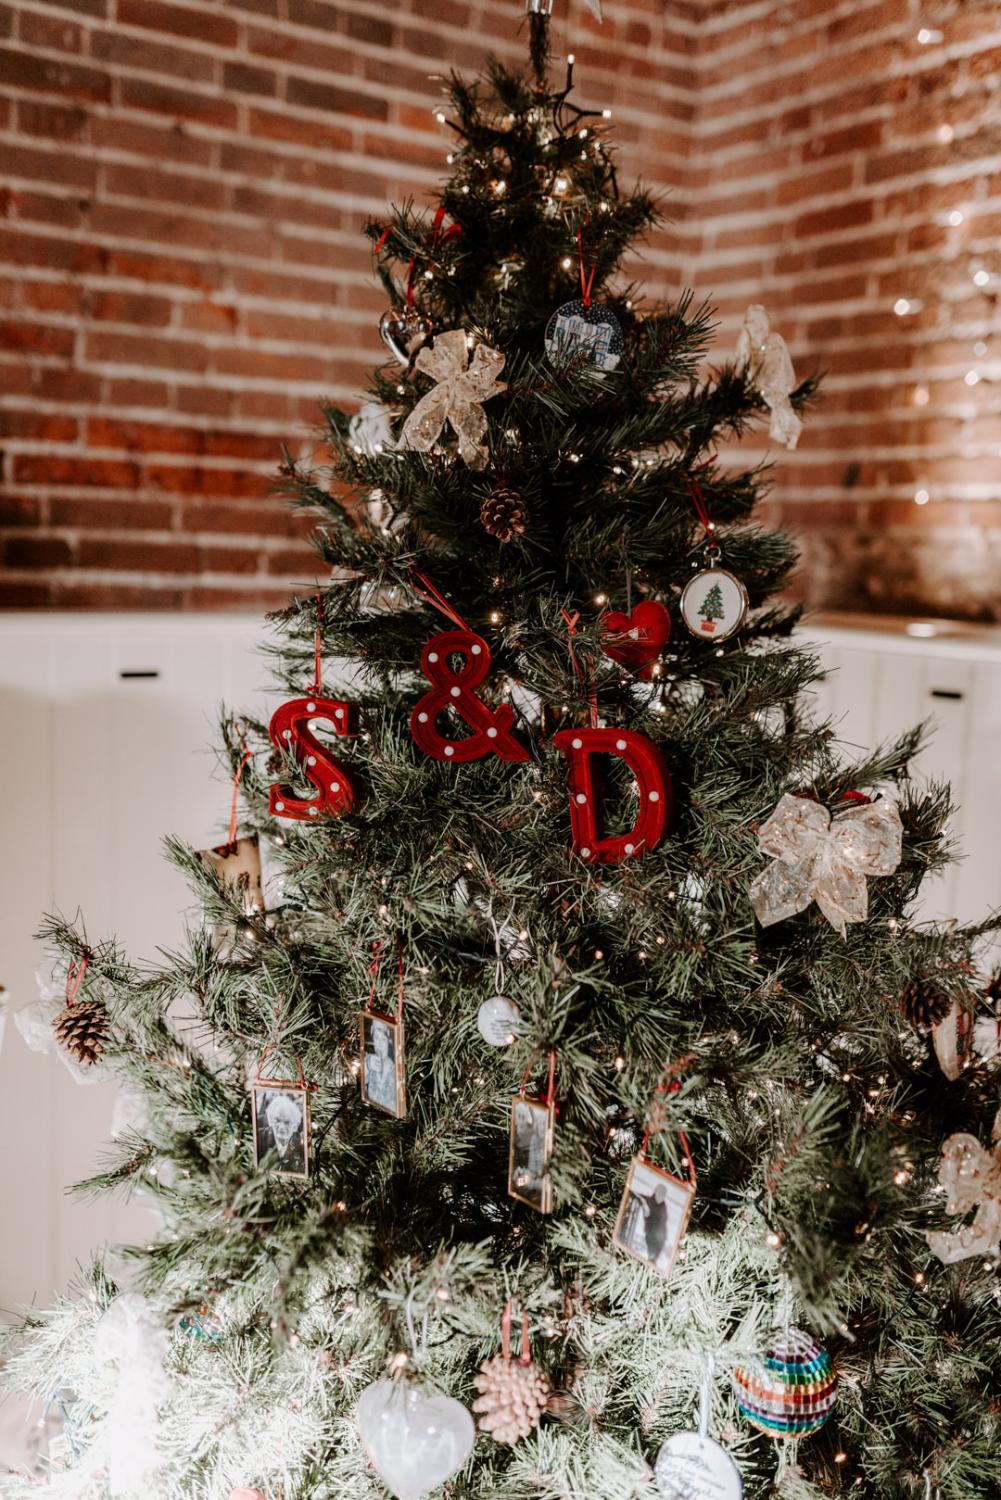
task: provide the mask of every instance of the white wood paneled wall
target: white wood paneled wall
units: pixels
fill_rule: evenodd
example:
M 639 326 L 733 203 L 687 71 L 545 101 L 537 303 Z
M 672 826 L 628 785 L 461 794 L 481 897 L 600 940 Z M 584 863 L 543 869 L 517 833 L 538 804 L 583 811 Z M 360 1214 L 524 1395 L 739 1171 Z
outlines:
M 949 781 L 957 808 L 950 831 L 962 854 L 961 860 L 923 888 L 921 914 L 926 918 L 976 920 L 1001 903 L 1001 630 L 951 627 L 920 621 L 891 627 L 887 622 L 869 621 L 852 626 L 818 617 L 802 635 L 817 647 L 828 675 L 817 691 L 818 712 L 831 715 L 846 746 L 868 749 L 927 719 L 933 721 L 933 735 L 913 765 L 914 776 Z
M 257 616 L 212 616 L 0 614 L 0 783 L 4 788 L 4 888 L 0 904 L 0 977 L 15 1007 L 34 998 L 38 951 L 31 937 L 44 911 L 82 909 L 92 938 L 116 934 L 134 957 L 151 957 L 178 938 L 190 897 L 182 879 L 162 858 L 162 838 L 171 831 L 202 848 L 220 840 L 228 815 L 228 785 L 213 752 L 218 704 L 266 715 L 275 705 L 267 660 L 256 651 L 264 631 Z M 806 633 L 832 671 L 817 693 L 819 710 L 833 714 L 847 743 L 867 747 L 933 714 L 939 730 L 916 769 L 952 780 L 960 809 L 956 827 L 966 860 L 936 885 L 925 906 L 926 915 L 977 917 L 1001 903 L 1001 631 L 912 637 L 902 629 L 848 627 L 818 619 Z M 9 1023 L 0 1062 L 0 1196 L 5 1211 L 0 1249 L 0 1309 L 51 1299 L 96 1246 L 142 1236 L 145 1210 L 108 1201 L 86 1203 L 64 1195 L 65 1185 L 89 1174 L 108 1136 L 113 1099 L 110 1086 L 78 1087 L 56 1059 L 30 1053 Z

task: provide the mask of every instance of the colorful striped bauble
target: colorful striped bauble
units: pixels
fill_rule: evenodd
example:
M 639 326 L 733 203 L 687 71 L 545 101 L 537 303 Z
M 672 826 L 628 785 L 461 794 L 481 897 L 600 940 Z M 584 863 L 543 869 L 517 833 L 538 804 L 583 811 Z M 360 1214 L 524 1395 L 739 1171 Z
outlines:
M 808 1334 L 796 1329 L 775 1331 L 764 1353 L 734 1370 L 733 1378 L 739 1409 L 755 1428 L 775 1438 L 798 1437 L 815 1433 L 826 1421 L 836 1401 L 837 1378 L 828 1355 Z

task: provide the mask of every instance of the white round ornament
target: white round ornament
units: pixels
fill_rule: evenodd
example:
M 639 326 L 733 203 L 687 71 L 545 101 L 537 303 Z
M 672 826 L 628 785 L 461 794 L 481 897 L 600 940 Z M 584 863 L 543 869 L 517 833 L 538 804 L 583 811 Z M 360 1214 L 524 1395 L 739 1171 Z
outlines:
M 723 1448 L 711 1438 L 695 1432 L 681 1432 L 667 1439 L 659 1451 L 655 1467 L 655 1483 L 663 1500 L 743 1500 L 743 1487 L 741 1477 L 733 1461 Z
M 515 1041 L 520 1023 L 520 1013 L 516 1005 L 506 997 L 498 994 L 483 1002 L 478 1009 L 477 1024 L 480 1034 L 487 1043 L 494 1047 L 507 1047 Z
M 396 1500 L 417 1500 L 439 1487 L 465 1464 L 474 1446 L 476 1434 L 472 1415 L 459 1401 L 407 1380 L 383 1379 L 372 1384 L 362 1393 L 357 1406 L 357 1419 L 365 1453 Z
M 564 304 L 553 313 L 547 325 L 544 337 L 546 353 L 551 361 L 560 364 L 576 361 L 588 367 L 603 371 L 612 370 L 618 365 L 624 342 L 622 328 L 614 314 L 605 306 L 578 298 Z
M 680 610 L 684 622 L 691 634 L 701 639 L 718 642 L 726 640 L 738 630 L 746 617 L 749 605 L 747 591 L 741 580 L 724 568 L 713 565 L 699 571 L 688 581 L 681 595 Z

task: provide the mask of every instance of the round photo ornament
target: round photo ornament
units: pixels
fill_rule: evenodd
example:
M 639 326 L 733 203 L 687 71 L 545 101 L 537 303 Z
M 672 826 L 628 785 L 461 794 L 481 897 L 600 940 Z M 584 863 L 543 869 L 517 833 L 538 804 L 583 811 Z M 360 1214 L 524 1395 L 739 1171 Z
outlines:
M 666 1440 L 659 1450 L 655 1466 L 655 1484 L 663 1500 L 742 1500 L 744 1491 L 740 1474 L 727 1452 L 711 1437 L 690 1431 L 675 1434 Z
M 480 1004 L 477 1016 L 477 1026 L 481 1036 L 488 1045 L 499 1048 L 511 1045 L 516 1039 L 521 1019 L 517 1006 L 505 996 L 498 994 Z
M 624 335 L 618 319 L 610 309 L 592 300 L 592 289 L 598 262 L 593 263 L 589 274 L 585 273 L 582 230 L 576 235 L 580 265 L 581 296 L 564 303 L 551 315 L 545 331 L 544 342 L 547 356 L 554 365 L 608 372 L 618 365 L 624 344 Z

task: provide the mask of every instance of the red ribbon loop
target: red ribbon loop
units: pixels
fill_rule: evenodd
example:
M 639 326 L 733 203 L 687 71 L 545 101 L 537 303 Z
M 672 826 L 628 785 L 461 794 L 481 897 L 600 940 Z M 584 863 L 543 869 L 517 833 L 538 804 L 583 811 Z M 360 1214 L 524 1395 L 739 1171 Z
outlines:
M 230 846 L 236 845 L 237 837 L 239 788 L 244 770 L 252 758 L 252 753 L 249 749 L 245 749 L 233 777 L 231 806 L 227 841 Z
M 671 1075 L 684 1069 L 687 1065 L 687 1058 L 666 1068 L 655 1091 L 655 1095 L 673 1095 L 681 1089 L 681 1083 Z M 685 1132 L 679 1128 L 677 1133 L 687 1169 L 689 1181 L 693 1189 L 697 1186 L 697 1173 L 692 1153 Z M 642 1158 L 648 1159 L 648 1148 L 653 1129 L 652 1125 L 648 1122 L 640 1154 Z
M 434 607 L 454 624 L 463 630 L 468 632 L 470 628 L 461 616 L 430 580 L 412 564 L 411 571 L 424 587 L 419 587 L 414 583 L 410 584 L 416 594 Z
M 67 1006 L 72 1006 L 76 1000 L 89 962 L 89 953 L 84 950 L 79 960 L 68 960 L 65 990 Z
M 567 624 L 568 638 L 568 650 L 575 674 L 583 684 L 586 679 L 589 702 L 589 720 L 591 728 L 598 728 L 598 716 L 597 695 L 592 672 L 588 672 L 587 679 L 574 651 L 573 638 L 577 632 L 576 627 L 581 615 L 578 610 L 572 615 L 565 609 L 561 607 L 561 614 Z
M 316 697 L 322 697 L 321 667 L 322 649 L 322 641 L 321 634 L 324 617 L 323 608 L 323 596 L 321 592 L 316 593 L 316 617 L 314 647 L 314 692 Z
M 581 292 L 581 300 L 586 308 L 591 306 L 591 294 L 597 267 L 597 256 L 593 262 L 589 275 L 585 269 L 583 243 L 583 228 L 589 224 L 589 218 L 582 227 L 577 230 L 576 239 L 578 251 Z

